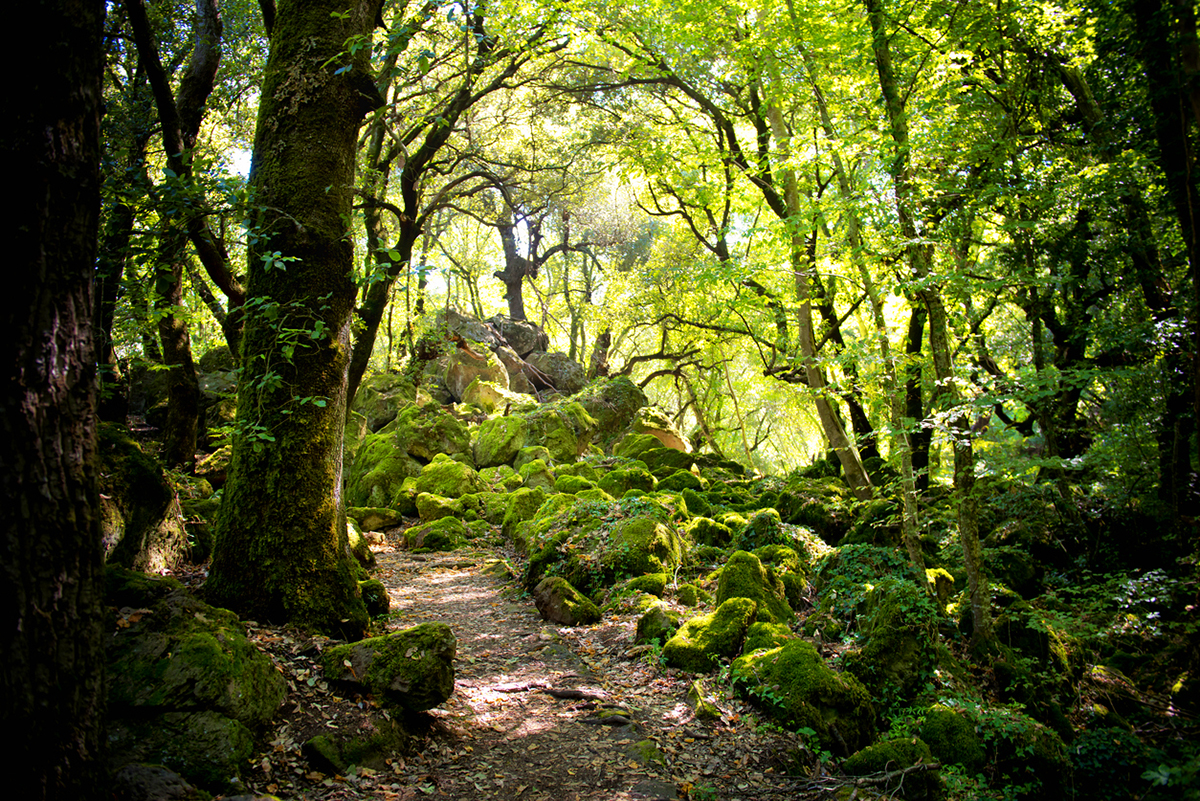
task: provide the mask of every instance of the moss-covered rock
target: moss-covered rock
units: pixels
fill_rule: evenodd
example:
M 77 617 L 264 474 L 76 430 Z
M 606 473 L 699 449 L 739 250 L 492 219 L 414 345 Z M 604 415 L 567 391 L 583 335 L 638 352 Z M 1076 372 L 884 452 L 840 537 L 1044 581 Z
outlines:
M 858 677 L 873 695 L 901 705 L 909 704 L 932 676 L 934 666 L 939 614 L 929 595 L 912 581 L 888 578 L 876 583 L 866 596 L 865 612 L 860 618 L 863 646 L 848 652 L 843 657 L 844 669 Z
M 347 544 L 357 563 L 363 568 L 372 568 L 376 562 L 374 553 L 370 549 L 370 542 L 364 534 L 362 529 L 354 519 L 347 517 Z
M 510 465 L 506 464 L 494 467 L 483 468 L 478 471 L 482 479 L 493 489 L 498 492 L 510 492 L 522 486 L 521 478 Z
M 488 487 L 473 468 L 460 462 L 455 461 L 444 455 L 440 455 L 423 468 L 415 483 L 416 493 L 428 493 L 447 498 L 458 498 L 464 495 L 486 491 Z
M 465 507 L 462 499 L 452 499 L 425 492 L 416 496 L 416 510 L 422 522 L 429 523 L 448 517 L 464 517 Z
M 554 462 L 573 462 L 586 452 L 597 427 L 596 420 L 590 416 L 582 405 L 574 400 L 543 405 L 525 416 L 528 427 L 527 442 L 546 447 Z
M 749 627 L 743 647 L 743 653 L 749 653 L 759 650 L 770 650 L 781 646 L 795 637 L 786 625 L 767 622 L 756 622 Z
M 359 582 L 360 591 L 369 615 L 374 618 L 386 614 L 390 611 L 390 598 L 383 583 L 377 579 L 369 579 Z
M 457 641 L 449 626 L 441 623 L 424 623 L 415 627 L 380 637 L 365 639 L 359 642 L 326 648 L 321 659 L 324 674 L 328 679 L 360 687 L 379 699 L 414 712 L 424 711 L 440 705 L 451 696 L 454 686 L 454 663 Z
M 694 607 L 701 603 L 708 603 L 711 599 L 708 593 L 693 583 L 686 583 L 677 587 L 676 594 L 676 600 L 682 605 L 686 607 Z
M 601 477 L 598 486 L 615 497 L 620 497 L 630 490 L 640 490 L 644 492 L 650 492 L 654 490 L 657 482 L 655 478 L 645 469 L 635 467 L 612 469 Z
M 968 775 L 974 775 L 982 769 L 986 758 L 986 753 L 974 724 L 964 716 L 947 707 L 941 705 L 930 708 L 918 730 L 919 737 L 927 743 L 934 757 L 944 764 L 961 766 Z
M 612 557 L 611 563 L 617 571 L 635 576 L 647 574 L 661 574 L 673 570 L 681 561 L 684 545 L 682 539 L 674 528 L 652 517 L 645 516 L 623 521 L 613 530 L 611 540 Z
M 253 727 L 268 722 L 283 701 L 286 684 L 267 656 L 247 640 L 242 624 L 232 612 L 202 603 L 177 583 L 151 579 L 119 568 L 110 568 L 106 576 L 110 603 L 121 610 L 108 645 L 109 709 L 117 716 L 129 714 L 140 717 L 163 712 L 215 711 Z
M 476 464 L 479 469 L 503 465 L 511 465 L 516 458 L 521 449 L 525 447 L 528 427 L 523 417 L 518 415 L 493 417 L 480 424 L 477 432 L 474 451 Z
M 632 433 L 621 439 L 613 449 L 613 456 L 629 459 L 636 459 L 643 453 L 652 449 L 661 448 L 661 444 L 657 438 L 650 434 Z
M 455 517 L 443 517 L 429 523 L 422 523 L 411 527 L 404 532 L 402 539 L 403 547 L 414 550 L 439 551 L 452 551 L 461 546 L 467 537 L 467 529 L 463 522 Z
M 740 653 L 747 630 L 754 619 L 757 604 L 752 599 L 737 597 L 725 601 L 711 614 L 695 617 L 687 621 L 664 645 L 663 657 L 668 665 L 694 672 L 706 672 L 713 669 L 722 657 L 731 657 Z
M 779 512 L 773 508 L 766 508 L 753 512 L 747 520 L 746 524 L 736 535 L 733 542 L 734 547 L 740 550 L 752 551 L 763 546 L 778 544 L 787 544 L 789 540 L 785 534 Z
M 590 625 L 599 622 L 601 615 L 598 608 L 565 579 L 557 576 L 543 578 L 535 588 L 533 593 L 535 605 L 539 613 L 545 620 L 569 626 Z
M 111 564 L 149 572 L 161 572 L 176 567 L 188 554 L 189 543 L 181 508 L 174 492 L 160 465 L 147 455 L 122 427 L 104 423 L 99 430 L 97 448 L 100 464 L 100 504 L 101 532 L 106 562 Z
M 115 760 L 162 765 L 198 786 L 217 793 L 231 793 L 241 786 L 239 777 L 255 753 L 253 732 L 240 721 L 213 711 L 167 712 L 150 719 L 135 717 L 117 717 L 108 721 L 107 751 L 116 755 Z
M 685 503 L 689 513 L 693 517 L 709 517 L 712 513 L 712 505 L 704 495 L 694 489 L 684 488 L 680 493 Z
M 794 638 L 776 649 L 752 652 L 734 660 L 732 671 L 738 686 L 781 722 L 793 729 L 809 728 L 815 731 L 822 747 L 835 754 L 846 755 L 869 745 L 875 735 L 875 711 L 868 692 L 855 677 L 830 670 L 812 643 Z
M 767 570 L 757 556 L 745 551 L 734 551 L 721 572 L 716 595 L 716 603 L 721 604 L 730 598 L 739 597 L 753 599 L 758 603 L 758 620 L 764 622 L 788 623 L 795 617 L 785 598 L 785 589 L 781 581 L 771 572 Z
M 349 507 L 347 511 L 347 517 L 357 522 L 362 531 L 378 531 L 400 525 L 403 521 L 402 515 L 395 509 L 385 507 L 381 508 L 371 507 Z
M 508 494 L 500 492 L 484 492 L 476 494 L 463 496 L 459 500 L 463 510 L 463 519 L 468 522 L 482 520 L 492 525 L 498 526 L 502 524 L 508 503 Z
M 521 531 L 521 525 L 533 518 L 548 496 L 543 488 L 519 488 L 508 495 L 507 505 L 502 524 L 502 535 L 513 544 L 520 553 L 525 553 L 528 548 L 528 537 Z
M 560 475 L 556 477 L 553 487 L 554 491 L 569 494 L 576 494 L 579 492 L 595 488 L 595 484 L 586 478 L 575 475 Z
M 725 548 L 731 544 L 733 537 L 733 532 L 728 526 L 706 517 L 695 517 L 687 524 L 686 533 L 693 542 L 699 545 L 705 545 Z
M 672 611 L 664 603 L 658 602 L 653 604 L 640 616 L 636 627 L 635 642 L 639 644 L 649 644 L 656 641 L 660 644 L 667 642 L 676 632 L 680 625 L 680 615 Z
M 596 423 L 593 439 L 603 450 L 609 450 L 614 442 L 628 427 L 639 409 L 646 405 L 647 400 L 644 392 L 625 376 L 595 380 L 571 398 L 578 402 Z
M 851 756 L 843 762 L 842 769 L 847 775 L 856 776 L 897 772 L 917 764 L 931 764 L 933 760 L 929 746 L 918 737 L 889 739 L 870 745 Z M 911 801 L 938 801 L 945 795 L 939 770 L 919 770 L 914 772 L 895 776 L 880 786 L 880 790 Z
M 700 478 L 685 470 L 676 470 L 658 481 L 656 487 L 659 491 L 670 492 L 680 492 L 685 489 L 696 491 L 705 488 Z
M 555 473 L 539 458 L 521 465 L 518 471 L 524 486 L 528 488 L 542 488 L 548 490 L 553 490 L 556 480 Z

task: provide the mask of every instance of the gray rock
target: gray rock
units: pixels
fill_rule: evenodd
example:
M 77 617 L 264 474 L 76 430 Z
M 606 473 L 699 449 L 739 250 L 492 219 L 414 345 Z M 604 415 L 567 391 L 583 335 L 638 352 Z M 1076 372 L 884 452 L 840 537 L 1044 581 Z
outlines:
M 412 628 L 387 635 L 326 649 L 323 654 L 322 665 L 327 678 L 361 687 L 379 698 L 410 711 L 419 712 L 434 708 L 449 698 L 453 692 L 456 638 L 448 626 L 440 623 L 424 623 Z

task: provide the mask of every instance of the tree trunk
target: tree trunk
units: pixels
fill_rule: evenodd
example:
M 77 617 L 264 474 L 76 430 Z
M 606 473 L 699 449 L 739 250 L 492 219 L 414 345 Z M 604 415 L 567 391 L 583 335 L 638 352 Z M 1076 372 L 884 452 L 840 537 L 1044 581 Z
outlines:
M 931 285 L 932 251 L 929 245 L 922 243 L 913 208 L 916 204 L 910 165 L 907 117 L 892 64 L 889 39 L 885 24 L 882 0 L 864 0 L 872 33 L 872 46 L 890 131 L 895 147 L 890 160 L 897 214 L 912 275 L 923 283 L 918 295 L 928 314 L 929 340 L 943 408 L 952 409 L 959 399 L 953 372 L 952 352 L 949 342 L 946 310 L 937 286 Z M 986 642 L 991 639 L 990 601 L 978 538 L 977 500 L 974 496 L 974 458 L 969 421 L 965 411 L 959 410 L 953 414 L 949 431 L 953 445 L 955 469 L 955 490 L 958 507 L 959 538 L 962 546 L 973 620 L 972 643 Z
M 379 0 L 357 0 L 347 10 L 345 0 L 312 0 L 280 4 L 275 18 L 263 86 L 251 172 L 251 189 L 258 209 L 249 261 L 249 282 L 233 458 L 217 525 L 218 533 L 207 593 L 210 601 L 254 617 L 352 637 L 362 636 L 368 620 L 354 577 L 347 545 L 342 490 L 342 457 L 352 310 L 355 298 L 351 237 L 347 234 L 354 182 L 357 132 L 364 115 L 375 105 L 362 90 L 368 54 L 359 52 L 348 71 L 336 74 L 349 58 L 341 53 L 348 36 L 369 36 L 379 11 Z
M 103 3 L 93 0 L 57 0 L 25 6 L 26 24 L 39 33 L 38 45 L 22 54 L 23 78 L 10 87 L 0 145 L 9 161 L 11 187 L 20 196 L 7 217 L 9 260 L 6 313 L 0 317 L 0 354 L 6 374 L 0 402 L 0 631 L 0 726 L 13 734 L 5 752 L 7 794 L 20 799 L 87 799 L 104 797 L 97 760 L 102 746 L 103 665 L 102 556 L 98 509 L 95 391 L 97 374 L 92 325 L 94 272 L 98 230 Z
M 163 449 L 162 457 L 167 465 L 190 468 L 195 461 L 200 413 L 200 389 L 187 324 L 176 312 L 183 304 L 183 281 L 186 241 L 184 232 L 168 221 L 161 234 L 159 244 L 159 261 L 156 277 L 156 308 L 162 313 L 157 324 L 164 362 L 168 370 L 168 405 L 165 427 L 162 433 Z
M 497 225 L 501 236 L 505 258 L 505 266 L 503 271 L 497 271 L 493 275 L 504 283 L 506 289 L 505 298 L 508 304 L 510 317 L 514 320 L 527 320 L 523 295 L 523 282 L 526 276 L 537 277 L 536 264 L 518 253 L 515 234 L 515 225 L 509 211 L 506 218 Z

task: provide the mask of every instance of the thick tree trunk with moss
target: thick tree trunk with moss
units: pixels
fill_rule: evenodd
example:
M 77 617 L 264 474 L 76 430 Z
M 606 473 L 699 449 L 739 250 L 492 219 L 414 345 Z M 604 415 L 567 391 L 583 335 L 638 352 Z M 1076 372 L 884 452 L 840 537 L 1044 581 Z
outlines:
M 328 0 L 290 1 L 278 4 L 264 80 L 250 181 L 258 214 L 252 234 L 234 453 L 218 521 L 218 533 L 207 593 L 210 601 L 255 617 L 353 637 L 362 635 L 368 621 L 347 548 L 342 495 L 342 452 L 354 287 L 349 223 L 355 167 L 357 130 L 365 114 L 380 103 L 366 72 L 365 52 L 355 59 L 351 70 L 338 71 L 349 59 L 341 54 L 349 36 L 368 36 L 379 11 L 379 0 Z
M 101 772 L 104 636 L 100 603 L 102 560 L 95 451 L 97 370 L 92 327 L 93 285 L 98 227 L 103 3 L 93 0 L 61 0 L 31 4 L 22 10 L 39 43 L 24 54 L 26 74 L 10 88 L 0 146 L 9 160 L 9 178 L 17 201 L 7 214 L 6 312 L 0 316 L 0 359 L 6 376 L 0 394 L 0 585 L 0 723 L 14 737 L 4 746 L 6 794 L 23 800 L 104 798 Z

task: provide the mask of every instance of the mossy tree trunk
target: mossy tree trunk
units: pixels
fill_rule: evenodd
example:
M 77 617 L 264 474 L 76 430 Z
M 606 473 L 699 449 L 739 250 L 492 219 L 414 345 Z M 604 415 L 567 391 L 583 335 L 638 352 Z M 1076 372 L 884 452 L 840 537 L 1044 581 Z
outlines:
M 83 799 L 104 797 L 99 764 L 102 736 L 104 641 L 100 602 L 102 561 L 95 451 L 97 370 L 92 328 L 93 282 L 98 231 L 103 3 L 96 0 L 57 0 L 31 4 L 21 9 L 31 30 L 39 32 L 36 46 L 22 53 L 22 79 L 10 88 L 0 140 L 16 202 L 7 214 L 6 312 L 0 316 L 0 356 L 6 376 L 0 396 L 0 587 L 0 726 L 14 735 L 4 749 L 6 793 L 20 799 Z
M 349 228 L 358 128 L 364 116 L 381 102 L 367 73 L 365 48 L 353 60 L 341 54 L 349 37 L 369 38 L 381 0 L 295 0 L 284 0 L 276 9 L 258 119 L 250 183 L 258 215 L 252 234 L 242 348 L 243 373 L 238 392 L 238 416 L 230 474 L 218 520 L 218 532 L 208 589 L 209 600 L 250 616 L 355 637 L 363 633 L 367 620 L 347 546 L 341 496 L 343 428 L 345 413 L 351 312 L 355 297 Z

